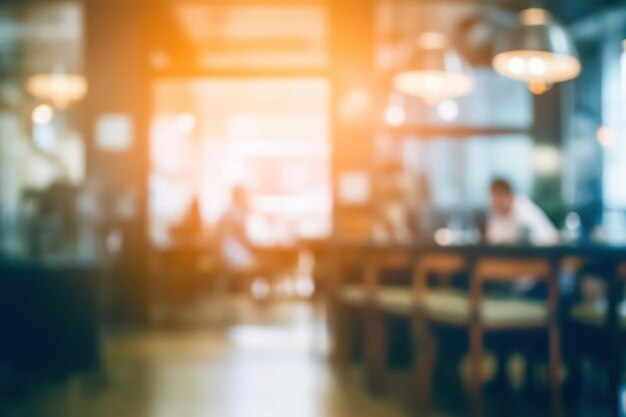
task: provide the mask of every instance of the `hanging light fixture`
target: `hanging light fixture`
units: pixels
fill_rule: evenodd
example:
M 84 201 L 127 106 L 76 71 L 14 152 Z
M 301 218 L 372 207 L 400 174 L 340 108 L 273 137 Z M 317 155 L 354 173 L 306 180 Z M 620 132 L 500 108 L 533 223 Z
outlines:
M 81 100 L 86 96 L 88 88 L 86 78 L 78 74 L 54 73 L 48 74 L 38 74 L 31 77 L 27 80 L 26 87 L 27 91 L 35 97 L 50 103 L 57 108 L 64 109 L 76 102 Z
M 461 57 L 450 45 L 448 39 L 444 34 L 437 32 L 425 32 L 418 37 L 415 50 L 408 65 L 405 69 L 394 76 L 393 84 L 397 91 L 410 95 L 419 97 L 429 105 L 436 105 L 444 100 L 469 94 L 473 89 L 474 83 L 468 66 Z
M 496 54 L 493 60 L 493 65 L 496 71 L 507 77 L 528 83 L 531 92 L 541 94 L 549 89 L 553 84 L 574 79 L 580 74 L 581 66 L 573 40 L 565 28 L 555 21 L 551 14 L 543 8 L 533 7 L 523 11 L 520 16 L 520 22 L 514 29 L 500 37 L 500 41 L 496 43 Z

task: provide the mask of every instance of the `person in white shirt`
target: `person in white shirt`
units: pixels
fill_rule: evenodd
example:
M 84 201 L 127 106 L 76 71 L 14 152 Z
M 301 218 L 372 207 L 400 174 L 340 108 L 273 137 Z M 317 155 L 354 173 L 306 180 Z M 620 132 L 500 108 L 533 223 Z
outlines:
M 493 244 L 504 244 L 527 243 L 538 245 L 550 245 L 558 243 L 559 237 L 558 231 L 545 214 L 539 207 L 527 198 L 515 195 L 511 186 L 505 179 L 495 179 L 491 185 L 491 207 L 487 224 L 487 242 Z
M 251 242 L 249 240 L 246 228 L 246 219 L 249 208 L 249 204 L 247 192 L 243 186 L 238 185 L 232 188 L 232 194 L 231 205 L 220 220 L 217 228 L 220 241 L 220 249 L 222 260 L 229 268 L 237 270 L 243 270 L 252 269 L 256 264 Z

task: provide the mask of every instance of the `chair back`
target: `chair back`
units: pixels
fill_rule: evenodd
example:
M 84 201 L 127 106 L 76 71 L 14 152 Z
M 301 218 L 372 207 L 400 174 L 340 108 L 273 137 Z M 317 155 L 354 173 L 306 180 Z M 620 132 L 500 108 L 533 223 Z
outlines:
M 464 256 L 456 254 L 426 253 L 421 256 L 417 262 L 414 271 L 414 300 L 418 306 L 425 301 L 427 295 L 428 285 L 428 279 L 430 275 L 437 275 L 440 280 L 449 280 L 453 274 L 461 272 L 467 268 L 468 264 L 467 260 Z
M 486 257 L 477 260 L 474 266 L 470 286 L 470 312 L 473 317 L 479 317 L 480 307 L 483 297 L 483 288 L 485 283 L 490 282 L 502 283 L 533 282 L 546 282 L 548 286 L 548 299 L 546 300 L 550 321 L 554 321 L 556 317 L 560 295 L 558 275 L 550 259 L 540 258 L 496 258 Z

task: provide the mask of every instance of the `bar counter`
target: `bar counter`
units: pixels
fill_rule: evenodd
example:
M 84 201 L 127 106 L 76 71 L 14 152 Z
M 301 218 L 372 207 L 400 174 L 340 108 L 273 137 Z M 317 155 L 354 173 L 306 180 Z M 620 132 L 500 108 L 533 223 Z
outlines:
M 3 379 L 18 375 L 23 379 L 47 377 L 65 377 L 76 373 L 97 370 L 101 364 L 101 282 L 100 265 L 96 262 L 81 262 L 73 260 L 40 261 L 0 259 L 0 372 Z

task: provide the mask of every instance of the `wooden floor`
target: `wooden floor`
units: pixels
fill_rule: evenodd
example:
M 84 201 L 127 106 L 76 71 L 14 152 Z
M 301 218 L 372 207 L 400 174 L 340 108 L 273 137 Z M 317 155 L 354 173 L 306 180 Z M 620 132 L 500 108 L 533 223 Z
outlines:
M 207 307 L 205 312 L 192 311 L 183 321 L 187 325 L 146 332 L 116 331 L 107 336 L 107 372 L 104 378 L 78 378 L 67 383 L 47 384 L 39 389 L 6 395 L 0 401 L 0 416 L 5 417 L 371 417 L 403 417 L 407 415 L 401 400 L 393 396 L 383 399 L 372 398 L 363 389 L 362 379 L 358 369 L 339 372 L 331 367 L 326 359 L 327 343 L 321 314 L 307 304 L 287 303 L 266 307 L 241 302 L 227 307 Z

